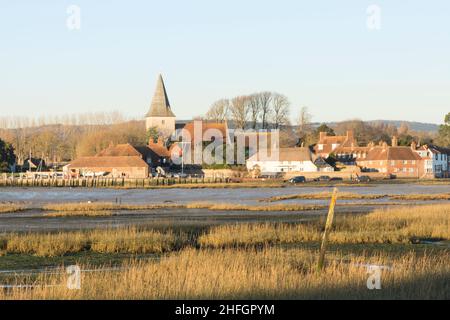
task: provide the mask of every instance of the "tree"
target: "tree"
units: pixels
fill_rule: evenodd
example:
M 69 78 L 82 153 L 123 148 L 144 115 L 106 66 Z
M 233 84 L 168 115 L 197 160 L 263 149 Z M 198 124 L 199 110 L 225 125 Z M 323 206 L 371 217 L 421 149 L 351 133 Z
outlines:
M 446 147 L 450 147 L 450 113 L 449 113 L 445 116 L 444 123 L 445 124 L 440 125 L 438 135 L 439 133 L 438 139 L 438 143 L 443 146 Z
M 321 124 L 315 131 L 315 132 L 318 138 L 320 134 L 320 132 L 326 132 L 328 136 L 334 136 L 336 135 L 335 132 L 332 128 L 325 124 Z
M 225 121 L 228 117 L 230 102 L 228 99 L 222 99 L 213 103 L 210 108 L 206 114 L 206 119 L 211 121 L 220 122 Z
M 272 122 L 274 126 L 275 129 L 279 129 L 282 126 L 288 124 L 289 120 L 289 111 L 290 103 L 287 97 L 281 94 L 275 93 L 274 93 L 272 97 Z
M 261 116 L 262 125 L 262 129 L 267 129 L 267 121 L 270 116 L 271 110 L 272 93 L 266 91 L 264 92 L 258 93 L 257 96 L 259 101 Z
M 151 140 L 153 141 L 157 141 L 160 135 L 160 133 L 157 127 L 150 127 L 147 131 L 146 137 L 148 142 L 149 141 Z
M 9 172 L 11 167 L 15 164 L 16 160 L 14 152 L 12 145 L 7 143 L 0 139 L 0 172 Z
M 249 97 L 247 96 L 239 96 L 232 99 L 230 107 L 230 110 L 232 118 L 236 127 L 240 129 L 245 130 L 248 121 L 249 109 Z
M 300 112 L 297 125 L 298 125 L 297 133 L 299 140 L 303 140 L 308 133 L 310 133 L 311 129 L 311 122 L 312 116 L 309 112 L 308 108 L 303 106 L 300 110 Z
M 261 107 L 260 101 L 259 94 L 253 94 L 249 96 L 249 110 L 253 129 L 256 129 L 259 118 L 260 117 Z

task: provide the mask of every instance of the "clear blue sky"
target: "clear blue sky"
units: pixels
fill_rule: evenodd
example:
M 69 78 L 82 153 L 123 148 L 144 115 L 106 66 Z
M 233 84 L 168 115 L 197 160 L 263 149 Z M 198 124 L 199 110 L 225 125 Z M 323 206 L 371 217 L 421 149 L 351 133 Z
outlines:
M 125 1 L 105 0 L 16 0 L 0 0 L 0 109 L 2 115 L 40 115 L 117 110 L 134 117 L 144 115 L 148 109 L 158 73 L 163 73 L 173 109 L 178 118 L 186 119 L 203 114 L 214 100 L 261 90 L 273 90 L 287 95 L 292 103 L 292 118 L 301 106 L 308 106 L 317 121 L 345 120 L 350 118 L 410 120 L 441 123 L 445 113 L 450 112 L 450 0 L 371 1 L 359 0 L 326 1 L 206 0 Z M 81 31 L 69 31 L 66 26 L 67 8 L 71 3 L 81 7 Z M 367 7 L 376 3 L 381 9 L 381 31 L 371 31 L 366 27 Z

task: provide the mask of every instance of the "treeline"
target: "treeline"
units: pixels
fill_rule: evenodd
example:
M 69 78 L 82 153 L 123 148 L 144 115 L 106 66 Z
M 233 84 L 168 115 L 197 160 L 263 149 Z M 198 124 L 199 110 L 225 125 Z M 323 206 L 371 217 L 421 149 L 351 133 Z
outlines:
M 120 123 L 91 125 L 93 124 L 75 125 L 60 124 L 31 127 L 25 127 L 10 129 L 0 129 L 0 138 L 13 147 L 17 160 L 17 164 L 22 164 L 24 160 L 28 158 L 30 154 L 35 158 L 43 158 L 46 163 L 57 163 L 70 161 L 81 156 L 92 156 L 112 144 L 123 143 L 130 143 L 138 145 L 145 145 L 146 141 L 145 125 L 144 121 L 129 121 Z

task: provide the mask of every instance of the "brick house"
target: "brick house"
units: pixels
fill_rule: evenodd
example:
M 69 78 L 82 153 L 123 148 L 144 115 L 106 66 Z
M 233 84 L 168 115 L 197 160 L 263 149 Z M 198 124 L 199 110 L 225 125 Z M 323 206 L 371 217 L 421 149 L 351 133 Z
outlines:
M 415 147 L 414 143 L 411 147 L 401 146 L 397 146 L 396 139 L 394 136 L 393 141 L 393 146 L 388 146 L 386 142 L 380 146 L 372 147 L 368 152 L 366 158 L 361 158 L 357 160 L 357 165 L 361 167 L 362 171 L 379 172 L 389 176 L 413 178 L 420 178 L 423 174 L 423 160 L 415 151 Z
M 338 148 L 353 148 L 358 146 L 356 139 L 354 138 L 354 134 L 352 130 L 348 130 L 344 136 L 330 136 L 325 132 L 320 132 L 319 140 L 314 149 L 316 155 L 326 158 L 328 158 L 331 153 L 335 153 Z

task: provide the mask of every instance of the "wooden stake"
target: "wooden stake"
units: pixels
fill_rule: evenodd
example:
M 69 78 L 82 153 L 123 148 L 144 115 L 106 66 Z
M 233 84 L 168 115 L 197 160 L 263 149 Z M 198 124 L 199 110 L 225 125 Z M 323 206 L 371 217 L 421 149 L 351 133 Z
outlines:
M 326 222 L 325 230 L 323 236 L 322 242 L 320 250 L 320 254 L 318 264 L 318 270 L 322 270 L 323 268 L 326 250 L 328 242 L 329 234 L 331 230 L 333 224 L 334 216 L 334 211 L 337 198 L 338 190 L 337 188 L 334 188 L 332 197 Z

